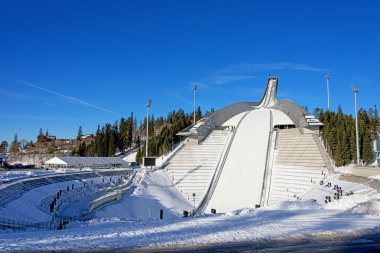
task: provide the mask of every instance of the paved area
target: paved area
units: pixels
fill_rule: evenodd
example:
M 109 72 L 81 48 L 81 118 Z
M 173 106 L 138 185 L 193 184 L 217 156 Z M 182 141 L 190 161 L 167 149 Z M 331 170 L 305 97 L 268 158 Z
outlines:
M 375 179 L 365 178 L 367 177 L 361 177 L 353 175 L 343 175 L 339 177 L 339 180 L 343 180 L 344 181 L 358 183 L 366 185 L 376 190 L 378 191 L 376 192 L 380 192 L 380 181 Z

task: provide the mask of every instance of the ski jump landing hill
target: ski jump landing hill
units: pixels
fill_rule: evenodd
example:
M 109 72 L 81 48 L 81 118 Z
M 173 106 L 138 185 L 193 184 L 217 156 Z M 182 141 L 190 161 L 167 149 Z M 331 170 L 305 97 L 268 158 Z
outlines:
M 318 136 L 319 131 L 324 126 L 316 118 L 310 115 L 300 106 L 289 100 L 277 101 L 278 78 L 270 77 L 267 84 L 266 90 L 261 100 L 257 102 L 241 102 L 232 104 L 220 109 L 209 117 L 200 121 L 196 125 L 177 133 L 188 138 L 178 150 L 163 166 L 175 186 L 192 205 L 197 213 L 209 212 L 213 209 L 218 212 L 225 212 L 242 208 L 274 205 L 285 200 L 298 199 L 308 192 L 334 168 Z

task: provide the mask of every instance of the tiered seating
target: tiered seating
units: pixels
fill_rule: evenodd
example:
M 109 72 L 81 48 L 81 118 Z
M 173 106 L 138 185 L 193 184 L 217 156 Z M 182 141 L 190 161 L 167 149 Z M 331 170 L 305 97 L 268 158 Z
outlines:
M 68 181 L 81 180 L 89 178 L 95 178 L 100 176 L 93 172 L 77 174 L 72 174 L 53 176 L 39 178 L 35 178 L 27 180 L 23 180 L 15 183 L 5 188 L 0 191 L 0 206 L 6 206 L 10 202 L 20 197 L 26 192 L 32 189 L 43 186 L 56 183 Z
M 272 170 L 271 182 L 269 200 L 269 204 L 272 205 L 277 203 L 281 201 L 288 200 L 296 199 L 300 197 L 309 191 L 314 185 L 319 183 L 323 179 L 327 173 L 327 171 L 320 168 L 312 168 L 293 166 L 287 166 L 275 165 Z
M 299 129 L 295 128 L 293 129 L 286 129 L 278 130 L 278 132 L 275 150 L 275 161 L 272 170 L 269 197 L 269 204 L 272 205 L 281 201 L 294 199 L 300 197 L 306 193 L 317 183 L 318 183 L 327 175 L 328 171 L 325 163 L 313 136 L 310 130 L 305 129 L 303 134 L 300 133 Z
M 308 132 L 305 128 L 305 133 L 301 134 L 297 128 L 287 129 L 279 130 L 277 142 L 276 147 L 277 149 L 276 164 L 283 165 L 287 165 L 311 167 L 326 167 L 326 165 L 321 154 L 312 134 L 312 132 Z
M 169 162 L 165 169 L 176 187 L 190 202 L 195 204 L 197 206 L 206 193 L 227 140 L 230 130 L 214 130 L 209 135 L 201 144 L 197 145 L 185 144 L 184 147 L 175 154 Z M 195 192 L 195 198 L 193 195 Z

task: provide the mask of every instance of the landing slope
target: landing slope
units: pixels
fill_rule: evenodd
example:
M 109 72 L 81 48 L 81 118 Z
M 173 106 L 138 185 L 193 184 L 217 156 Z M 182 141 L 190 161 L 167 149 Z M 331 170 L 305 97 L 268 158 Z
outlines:
M 249 112 L 243 120 L 238 128 L 232 144 L 221 175 L 212 197 L 205 211 L 209 213 L 211 208 L 215 208 L 219 212 L 224 212 L 245 207 L 253 207 L 260 202 L 266 159 L 268 141 L 270 130 L 270 110 L 263 109 Z

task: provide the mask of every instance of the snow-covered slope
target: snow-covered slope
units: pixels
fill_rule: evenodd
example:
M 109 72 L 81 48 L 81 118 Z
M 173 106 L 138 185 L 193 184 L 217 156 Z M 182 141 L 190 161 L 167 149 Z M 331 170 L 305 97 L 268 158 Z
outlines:
M 212 197 L 205 211 L 210 212 L 211 208 L 215 209 L 219 212 L 224 212 L 245 207 L 255 207 L 255 204 L 260 204 L 266 160 L 267 149 L 270 130 L 270 110 L 250 111 L 243 120 L 238 128 L 229 152 L 221 175 Z
M 192 205 L 180 194 L 164 171 L 159 169 L 159 170 L 144 172 L 139 172 L 137 180 L 142 182 L 136 182 L 137 185 L 130 194 L 126 194 L 119 202 L 100 210 L 95 213 L 95 217 L 100 218 L 114 218 L 112 217 L 138 219 L 159 218 L 160 210 L 164 210 L 164 219 L 179 217 L 182 215 L 184 210 L 189 211 L 193 209 Z

